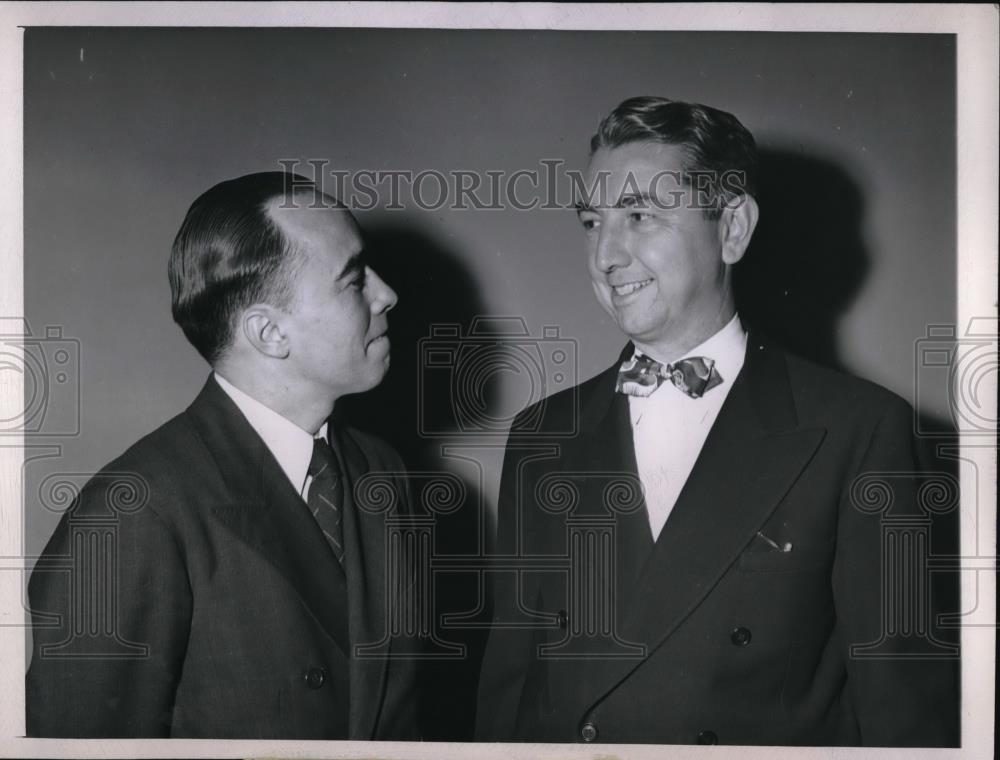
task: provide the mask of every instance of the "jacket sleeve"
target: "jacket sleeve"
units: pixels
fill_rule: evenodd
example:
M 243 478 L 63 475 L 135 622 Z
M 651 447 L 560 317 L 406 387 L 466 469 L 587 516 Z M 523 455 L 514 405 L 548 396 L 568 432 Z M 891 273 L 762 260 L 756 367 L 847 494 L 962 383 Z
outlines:
M 922 473 L 912 434 L 912 409 L 903 401 L 894 397 L 873 431 L 842 498 L 832 582 L 836 610 L 838 645 L 847 662 L 848 690 L 853 703 L 863 746 L 957 746 L 959 739 L 958 647 L 935 637 L 936 620 L 940 612 L 940 602 L 932 595 L 926 563 L 922 559 L 929 551 L 930 520 L 926 502 L 933 488 Z
M 61 520 L 38 562 L 28 586 L 33 625 L 32 659 L 26 678 L 26 724 L 29 737 L 169 737 L 174 699 L 184 657 L 192 608 L 190 588 L 181 552 L 172 532 L 148 504 L 132 512 L 111 511 L 107 506 L 111 488 L 91 483 Z

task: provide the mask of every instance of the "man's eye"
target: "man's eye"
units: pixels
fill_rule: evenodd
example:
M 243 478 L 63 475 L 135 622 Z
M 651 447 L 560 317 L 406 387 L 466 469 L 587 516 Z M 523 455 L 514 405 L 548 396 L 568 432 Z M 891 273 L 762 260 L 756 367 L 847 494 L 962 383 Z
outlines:
M 649 219 L 651 215 L 649 213 L 641 211 L 631 211 L 628 215 L 629 220 L 638 222 L 643 221 Z
M 581 217 L 580 222 L 584 229 L 588 231 L 595 229 L 598 225 L 598 220 L 593 218 L 585 218 Z
M 366 282 L 366 274 L 363 270 L 360 274 L 351 281 L 350 285 L 355 288 L 359 290 L 363 290 L 365 286 Z

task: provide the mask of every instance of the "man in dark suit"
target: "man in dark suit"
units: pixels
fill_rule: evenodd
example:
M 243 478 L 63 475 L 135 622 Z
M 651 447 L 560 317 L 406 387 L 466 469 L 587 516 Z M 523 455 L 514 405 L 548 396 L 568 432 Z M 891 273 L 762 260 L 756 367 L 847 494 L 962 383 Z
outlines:
M 919 554 L 922 531 L 910 406 L 887 390 L 794 357 L 739 321 L 733 296 L 732 269 L 744 255 L 759 216 L 753 188 L 757 151 L 752 136 L 732 115 L 704 106 L 646 97 L 625 101 L 604 120 L 595 136 L 579 218 L 585 231 L 592 283 L 599 302 L 631 341 L 610 369 L 523 412 L 512 425 L 501 481 L 494 591 L 495 616 L 481 677 L 476 736 L 484 740 L 815 745 L 951 745 L 957 743 L 956 650 L 930 633 L 933 616 L 922 567 L 899 566 L 898 560 Z M 893 519 L 911 531 L 900 545 L 882 544 Z M 879 515 L 877 496 L 892 507 Z
M 33 619 L 33 656 L 27 676 L 27 730 L 31 736 L 349 739 L 417 739 L 413 661 L 405 657 L 407 642 L 387 638 L 387 612 L 414 577 L 407 563 L 386 562 L 385 511 L 364 503 L 357 482 L 368 473 L 386 473 L 404 515 L 409 508 L 400 458 L 386 443 L 354 429 L 338 426 L 330 417 L 338 397 L 367 390 L 380 383 L 389 366 L 387 315 L 397 296 L 367 265 L 359 230 L 350 213 L 301 177 L 274 172 L 249 175 L 214 186 L 193 203 L 177 235 L 169 264 L 173 317 L 214 371 L 190 407 L 126 451 L 87 484 L 50 539 L 28 586 Z

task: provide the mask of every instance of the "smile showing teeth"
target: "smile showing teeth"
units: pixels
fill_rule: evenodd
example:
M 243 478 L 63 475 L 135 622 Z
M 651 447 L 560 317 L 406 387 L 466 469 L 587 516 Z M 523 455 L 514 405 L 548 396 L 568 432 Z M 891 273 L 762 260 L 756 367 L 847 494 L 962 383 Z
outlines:
M 619 285 L 613 287 L 614 292 L 619 296 L 625 296 L 637 291 L 652 282 L 652 279 L 646 279 L 646 280 Z

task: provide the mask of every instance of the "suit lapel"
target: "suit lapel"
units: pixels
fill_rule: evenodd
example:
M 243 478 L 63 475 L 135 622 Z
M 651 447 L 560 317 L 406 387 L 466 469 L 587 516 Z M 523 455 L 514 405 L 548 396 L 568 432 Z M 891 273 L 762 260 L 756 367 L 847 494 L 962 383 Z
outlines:
M 614 391 L 615 381 L 621 360 L 632 353 L 633 344 L 630 342 L 623 351 L 618 362 L 593 379 L 591 393 L 581 401 L 579 448 L 571 448 L 564 458 L 565 467 L 572 472 L 582 472 L 588 475 L 583 484 L 578 514 L 604 515 L 608 512 L 604 491 L 610 477 L 620 476 L 638 485 L 638 476 L 630 423 L 628 397 Z M 572 441 L 565 445 L 572 446 Z
M 350 434 L 331 425 L 331 441 L 346 479 L 344 494 L 345 559 L 349 590 L 350 624 L 350 639 L 355 648 L 376 644 L 388 636 L 386 584 L 387 541 L 384 514 L 360 508 L 353 492 L 358 479 L 370 470 L 368 460 L 360 446 Z M 365 740 L 374 738 L 388 671 L 388 652 L 369 658 L 357 658 L 353 650 L 351 655 L 350 710 L 350 737 Z
M 638 484 L 637 467 L 632 438 L 627 397 L 621 394 L 595 392 L 594 397 L 583 408 L 583 427 L 585 434 L 581 439 L 582 446 L 577 451 L 571 451 L 565 460 L 568 471 L 586 474 L 586 478 L 581 484 L 580 506 L 573 514 L 581 515 L 605 516 L 609 511 L 605 499 L 605 489 L 613 479 L 631 480 L 634 484 Z M 597 387 L 609 387 L 603 381 L 608 373 L 604 373 Z M 614 381 L 611 375 L 611 389 Z
M 347 609 L 347 587 L 344 574 L 325 541 L 305 503 L 289 482 L 273 456 L 237 407 L 211 377 L 187 412 L 215 460 L 224 481 L 226 498 L 212 505 L 212 511 L 227 528 L 280 572 L 304 605 L 347 657 L 349 652 L 347 623 L 341 611 Z
M 826 431 L 819 429 L 798 429 L 783 353 L 751 336 L 746 361 L 726 400 L 689 477 L 657 541 L 630 600 L 626 600 L 624 616 L 619 612 L 619 633 L 625 640 L 645 645 L 647 656 L 660 646 L 707 595 L 774 510 L 814 454 Z M 641 660 L 604 660 L 587 671 L 582 697 L 590 705 L 641 664 Z M 607 403 L 609 413 L 627 416 L 629 407 Z
M 613 517 L 615 522 L 617 583 L 615 598 L 618 602 L 616 615 L 621 618 L 627 590 L 633 588 L 653 546 L 653 540 L 644 503 L 632 438 L 628 397 L 622 394 L 598 391 L 585 408 L 583 420 L 588 432 L 583 438 L 586 443 L 568 469 L 588 473 L 581 487 L 580 505 L 573 516 Z M 598 380 L 598 389 L 613 389 L 617 369 L 616 365 Z M 621 504 L 635 508 L 617 509 Z

